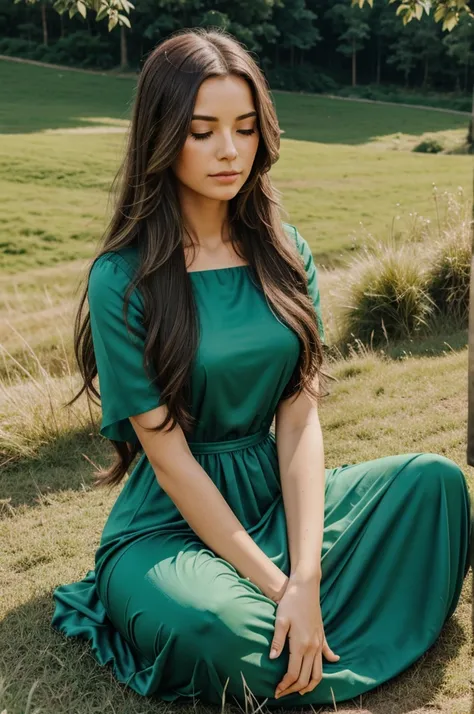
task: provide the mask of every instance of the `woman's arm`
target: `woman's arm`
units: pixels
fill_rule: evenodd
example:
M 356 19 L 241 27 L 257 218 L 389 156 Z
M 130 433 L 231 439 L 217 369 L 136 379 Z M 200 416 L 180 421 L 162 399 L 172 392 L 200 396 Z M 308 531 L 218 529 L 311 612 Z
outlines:
M 276 412 L 275 432 L 283 496 L 287 525 L 291 565 L 290 580 L 313 581 L 319 582 L 321 577 L 321 557 L 324 517 L 325 472 L 323 438 L 317 408 L 314 402 L 302 393 L 297 396 L 280 402 Z M 319 381 L 316 377 L 316 389 Z
M 278 603 L 289 579 L 265 554 L 246 531 L 218 489 L 190 451 L 182 429 L 178 425 L 170 432 L 149 432 L 143 428 L 157 425 L 166 415 L 167 407 L 163 405 L 144 413 L 129 417 L 160 485 L 173 501 L 190 526 L 206 545 L 234 566 L 241 576 L 250 579 L 268 597 Z

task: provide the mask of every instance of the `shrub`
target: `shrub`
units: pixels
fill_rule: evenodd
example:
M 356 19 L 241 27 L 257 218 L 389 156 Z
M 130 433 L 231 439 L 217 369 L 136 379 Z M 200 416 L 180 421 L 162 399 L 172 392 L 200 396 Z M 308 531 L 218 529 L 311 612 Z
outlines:
M 383 241 L 372 241 L 372 243 L 363 247 L 360 254 L 351 260 L 351 268 L 344 286 L 339 289 L 339 319 L 342 333 L 347 341 L 353 337 L 374 345 L 415 335 L 421 327 L 426 326 L 434 308 L 426 289 L 426 279 L 423 264 L 413 244 L 408 243 L 397 245 L 393 242 Z
M 6 38 L 0 39 L 0 54 L 25 58 L 50 63 L 85 68 L 111 69 L 116 65 L 113 47 L 109 39 L 96 35 L 90 35 L 88 31 L 81 30 L 59 39 L 53 44 L 48 46 L 35 42 L 17 38 Z
M 25 40 L 27 39 L 15 38 L 0 38 L 0 54 L 11 56 L 16 56 L 29 59 L 32 59 L 35 52 L 38 46 L 36 42 Z
M 433 222 L 415 214 L 417 218 L 405 233 L 382 241 L 370 237 L 357 256 L 351 259 L 343 282 L 335 292 L 338 304 L 338 322 L 343 341 L 349 342 L 354 338 L 367 344 L 378 345 L 382 342 L 420 336 L 447 329 L 453 332 L 467 327 L 469 318 L 470 278 L 472 251 L 471 247 L 472 211 L 471 201 L 466 199 L 460 186 L 457 195 L 444 191 L 445 204 L 443 216 L 436 187 L 433 188 L 437 221 Z
M 355 87 L 345 86 L 337 90 L 338 95 L 347 97 L 360 98 L 413 105 L 428 106 L 444 108 L 467 112 L 471 112 L 472 101 L 472 97 L 470 93 L 458 93 L 454 92 L 450 93 L 442 92 L 425 91 L 418 89 L 411 91 L 404 89 L 397 85 L 383 84 L 378 85 L 374 84 L 360 85 Z
M 471 232 L 472 221 L 469 202 L 457 199 L 451 194 L 447 194 L 447 200 L 446 211 L 444 219 L 439 221 L 439 236 L 431 242 L 429 264 L 427 271 L 427 290 L 439 313 L 450 318 L 453 327 L 467 328 L 469 316 L 469 295 L 471 264 L 472 259 Z M 461 197 L 462 190 L 458 189 Z
M 414 147 L 413 150 L 414 152 L 429 153 L 438 153 L 444 150 L 445 148 L 439 139 L 432 137 L 427 137 Z
M 268 82 L 272 89 L 280 89 L 288 91 L 304 91 L 318 93 L 322 93 L 335 91 L 338 87 L 338 85 L 333 78 L 323 72 L 317 70 L 312 66 L 307 64 L 298 66 L 292 69 L 285 66 L 270 68 L 266 71 L 266 75 Z
M 44 60 L 53 63 L 73 65 L 77 67 L 109 69 L 114 66 L 113 50 L 110 41 L 106 38 L 96 35 L 91 35 L 86 31 L 78 31 L 56 41 L 48 50 L 46 54 L 50 59 Z

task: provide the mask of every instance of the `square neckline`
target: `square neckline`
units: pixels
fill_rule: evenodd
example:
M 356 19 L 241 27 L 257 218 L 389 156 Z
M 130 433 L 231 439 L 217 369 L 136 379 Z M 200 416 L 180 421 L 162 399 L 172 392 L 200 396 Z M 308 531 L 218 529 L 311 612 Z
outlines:
M 232 270 L 244 268 L 250 268 L 249 264 L 242 264 L 244 265 L 230 266 L 210 269 L 186 271 L 189 275 L 196 274 L 211 273 L 223 271 L 227 271 Z

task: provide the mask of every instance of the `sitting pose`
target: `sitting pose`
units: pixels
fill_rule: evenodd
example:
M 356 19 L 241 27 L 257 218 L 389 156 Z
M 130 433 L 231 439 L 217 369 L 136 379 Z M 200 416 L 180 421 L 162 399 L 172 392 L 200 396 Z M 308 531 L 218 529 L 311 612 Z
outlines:
M 112 441 L 117 460 L 98 475 L 101 485 L 116 485 L 129 475 L 107 519 L 93 568 L 80 581 L 55 588 L 53 625 L 60 633 L 87 639 L 99 664 L 111 664 L 115 678 L 140 694 L 167 701 L 195 697 L 205 703 L 220 704 L 224 696 L 242 703 L 251 695 L 270 707 L 290 707 L 346 701 L 374 688 L 411 666 L 434 643 L 457 604 L 468 568 L 470 497 L 463 472 L 451 459 L 432 453 L 399 454 L 326 469 L 318 406 L 325 395 L 324 336 L 317 271 L 309 245 L 294 225 L 284 222 L 268 172 L 279 156 L 280 129 L 264 76 L 249 53 L 225 31 L 198 29 L 181 31 L 163 41 L 146 59 L 139 79 L 117 203 L 101 249 L 92 262 L 78 317 L 88 299 L 88 316 L 76 320 L 75 351 L 84 382 L 81 392 L 102 400 L 101 435 Z M 92 385 L 97 375 L 100 393 Z

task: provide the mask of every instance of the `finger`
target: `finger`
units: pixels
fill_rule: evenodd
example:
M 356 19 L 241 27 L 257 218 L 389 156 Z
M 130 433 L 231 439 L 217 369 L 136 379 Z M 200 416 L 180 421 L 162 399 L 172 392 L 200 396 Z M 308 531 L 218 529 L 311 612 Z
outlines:
M 329 646 L 326 639 L 325 639 L 323 644 L 322 653 L 325 657 L 327 659 L 330 661 L 337 661 L 340 659 L 340 655 L 335 654 L 334 652 Z
M 322 678 L 322 653 L 319 651 L 314 659 L 313 664 L 312 675 L 310 680 L 308 684 L 304 689 L 300 690 L 300 694 L 304 694 L 311 691 L 318 685 Z
M 298 678 L 301 670 L 301 666 L 303 658 L 303 651 L 297 649 L 292 652 L 290 647 L 290 653 L 288 670 L 281 681 L 277 686 L 275 693 L 275 697 L 279 696 L 279 694 L 293 684 Z
M 313 663 L 314 665 L 315 650 L 307 651 L 303 659 L 300 674 L 296 682 L 295 682 L 288 688 L 281 692 L 281 696 L 285 696 L 300 690 L 308 685 L 312 675 Z
M 283 649 L 290 624 L 287 618 L 277 616 L 275 622 L 275 628 L 271 646 L 269 658 L 273 659 L 278 657 Z

